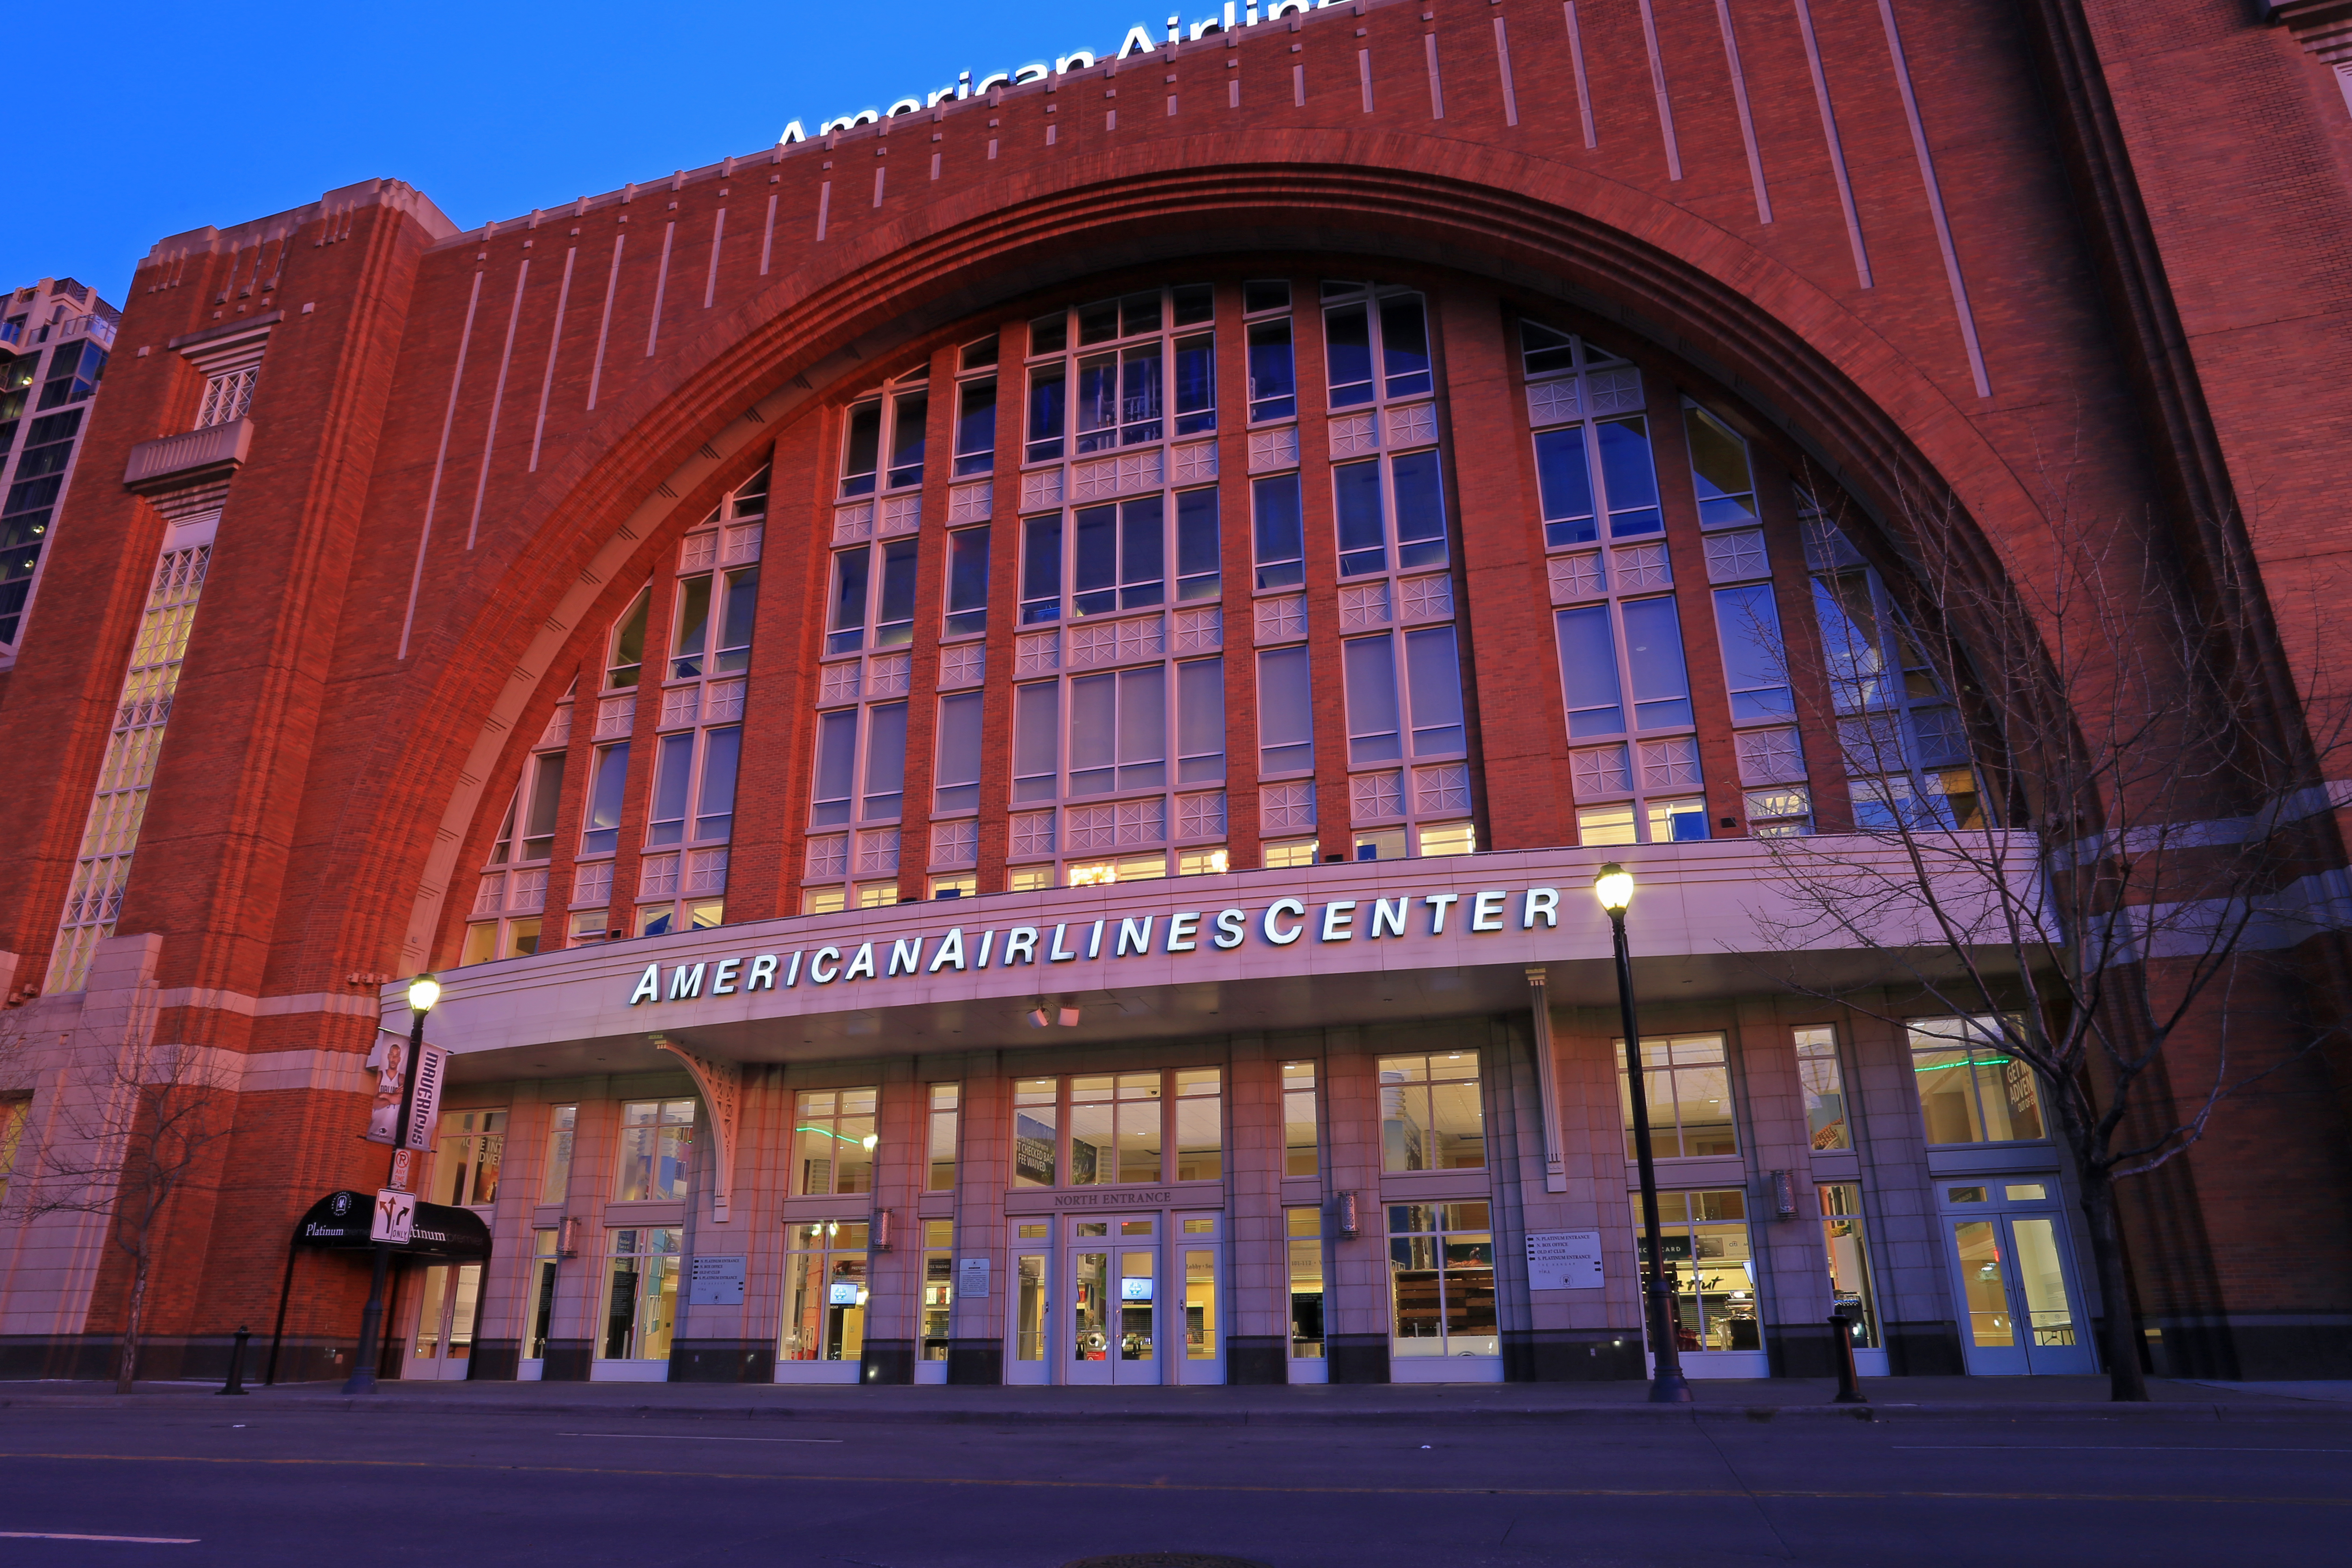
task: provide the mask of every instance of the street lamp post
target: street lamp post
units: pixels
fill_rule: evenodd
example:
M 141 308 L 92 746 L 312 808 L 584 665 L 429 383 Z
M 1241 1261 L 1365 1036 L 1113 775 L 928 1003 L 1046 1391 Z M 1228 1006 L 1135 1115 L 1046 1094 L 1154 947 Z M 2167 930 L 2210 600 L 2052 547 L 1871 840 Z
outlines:
M 406 1148 L 426 1016 L 437 1002 L 442 986 L 429 972 L 412 979 L 406 991 L 412 1023 L 404 1063 L 403 1096 L 394 1128 L 393 1163 L 397 1167 Z M 371 1291 L 364 1307 L 360 1342 L 353 1368 L 342 1390 L 346 1394 L 376 1393 L 375 1368 L 392 1247 L 390 1242 L 374 1242 Z
M 1654 1366 L 1650 1399 L 1654 1403 L 1690 1403 L 1694 1397 L 1680 1364 L 1673 1321 L 1673 1295 L 1663 1251 L 1654 1156 L 1625 923 L 1634 884 L 1633 875 L 1612 861 L 1601 868 L 1594 881 L 1595 895 L 1611 919 L 1629 1092 L 1636 1149 L 1649 1269 L 1645 1289 L 1648 1323 Z

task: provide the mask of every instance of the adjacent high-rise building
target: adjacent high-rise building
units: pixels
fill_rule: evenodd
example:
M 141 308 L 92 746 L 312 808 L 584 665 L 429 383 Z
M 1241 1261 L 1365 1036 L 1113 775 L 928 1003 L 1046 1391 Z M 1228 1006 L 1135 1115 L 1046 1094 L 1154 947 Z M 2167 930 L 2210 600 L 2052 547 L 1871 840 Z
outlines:
M 112 346 L 120 311 L 75 279 L 45 279 L 0 297 L 0 671 L 14 666 L 42 574 L 43 565 L 87 430 L 90 406 Z

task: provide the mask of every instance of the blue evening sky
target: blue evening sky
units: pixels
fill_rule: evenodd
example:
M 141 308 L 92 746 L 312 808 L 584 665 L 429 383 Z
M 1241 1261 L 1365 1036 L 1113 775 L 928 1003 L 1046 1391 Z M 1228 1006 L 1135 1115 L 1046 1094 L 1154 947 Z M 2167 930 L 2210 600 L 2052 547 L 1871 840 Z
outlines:
M 304 205 L 327 190 L 377 175 L 402 179 L 423 191 L 463 228 L 769 147 L 794 118 L 813 132 L 822 119 L 949 86 L 965 68 L 978 76 L 1082 48 L 1108 54 L 1134 23 L 1164 30 L 1165 0 L 899 0 L 889 5 L 787 0 L 669 0 L 653 3 L 413 0 L 247 8 L 187 5 L 180 0 L 90 0 L 70 10 L 72 47 L 18 61 L 43 150 L 14 160 L 0 185 L 0 289 L 49 276 L 79 278 L 121 306 L 134 267 L 157 238 L 209 224 L 224 227 Z M 1222 11 L 1222 0 L 1185 0 L 1185 23 Z

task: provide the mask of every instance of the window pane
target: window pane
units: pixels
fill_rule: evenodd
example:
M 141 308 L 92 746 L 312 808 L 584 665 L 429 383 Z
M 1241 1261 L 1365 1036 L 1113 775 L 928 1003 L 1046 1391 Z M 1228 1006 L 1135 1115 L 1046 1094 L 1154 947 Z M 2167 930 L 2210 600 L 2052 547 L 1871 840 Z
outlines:
M 1015 688 L 1013 738 L 1013 799 L 1016 803 L 1054 799 L 1058 793 L 1059 725 L 1058 682 L 1044 681 Z
M 1123 503 L 1120 508 L 1120 609 L 1146 607 L 1162 603 L 1164 596 L 1165 527 L 1163 497 L 1153 495 Z
M 1405 638 L 1409 698 L 1413 734 L 1412 753 L 1417 757 L 1458 753 L 1465 748 L 1465 728 L 1454 628 L 1450 625 L 1407 633 Z
M 950 813 L 977 809 L 982 761 L 983 709 L 982 695 L 976 691 L 940 698 L 935 778 L 937 812 Z
M 1530 379 L 1568 371 L 1573 368 L 1573 338 L 1568 334 L 1530 321 L 1522 321 L 1520 327 L 1524 373 Z
M 954 636 L 984 631 L 989 584 L 989 529 L 984 526 L 959 531 L 949 534 L 950 555 L 947 589 L 947 635 Z
M 729 726 L 706 731 L 702 780 L 698 794 L 694 837 L 698 840 L 720 839 L 730 836 L 742 731 L 740 726 Z
M 1153 665 L 1144 668 L 1122 672 L 1118 678 L 1118 786 L 1122 789 L 1164 786 L 1167 736 L 1166 666 Z
M 1257 588 L 1263 590 L 1303 583 L 1303 529 L 1299 475 L 1294 472 L 1259 479 L 1253 483 L 1254 528 Z
M 1268 774 L 1308 771 L 1313 767 L 1312 720 L 1308 652 L 1305 645 L 1263 651 L 1258 656 L 1259 736 L 1262 771 Z
M 1441 563 L 1445 560 L 1445 522 L 1437 451 L 1433 449 L 1398 456 L 1391 460 L 1399 566 L 1408 568 Z
M 1024 523 L 1021 620 L 1025 624 L 1055 620 L 1059 616 L 1062 584 L 1062 518 L 1058 514 L 1028 519 Z
M 1117 754 L 1117 677 L 1108 673 L 1076 679 L 1069 683 L 1069 790 L 1074 795 L 1103 793 L 1114 788 Z
M 1343 644 L 1343 667 L 1345 674 L 1351 765 L 1397 760 L 1402 754 L 1393 655 L 1390 637 L 1382 636 L 1350 640 Z
M 1213 337 L 1203 334 L 1178 341 L 1174 347 L 1174 435 L 1180 437 L 1207 432 L 1215 429 L 1215 390 Z
M 900 646 L 911 641 L 915 598 L 918 542 L 912 539 L 891 542 L 883 551 L 883 571 L 876 626 L 875 647 L 879 647 Z
M 642 663 L 649 605 L 649 591 L 641 594 L 616 626 L 605 685 L 609 689 L 636 686 Z
M 629 746 L 625 742 L 600 749 L 586 812 L 587 825 L 583 836 L 582 854 L 607 853 L 616 847 L 628 760 Z
M 1419 295 L 1386 299 L 1381 305 L 1382 362 L 1386 394 L 1391 399 L 1428 394 L 1433 384 L 1423 302 Z
M 866 623 L 870 547 L 860 546 L 836 553 L 835 560 L 835 582 L 828 627 L 827 653 L 854 652 L 863 646 L 862 629 Z
M 1753 484 L 1745 443 L 1731 430 L 1702 409 L 1685 408 L 1685 424 L 1690 448 L 1691 463 L 1703 527 L 1728 526 L 1754 521 L 1756 513 L 1752 501 Z
M 1223 776 L 1224 710 L 1222 658 L 1189 661 L 1178 666 L 1178 745 L 1180 783 L 1210 782 Z
M 955 450 L 954 474 L 959 477 L 985 473 L 992 467 L 996 411 L 996 382 L 992 378 L 965 384 L 960 389 Z
M 1611 514 L 1611 537 L 1622 538 L 1658 531 L 1663 526 L 1658 506 L 1655 475 L 1645 423 L 1639 417 L 1601 422 L 1595 427 L 1600 445 L 1602 483 Z
M 735 572 L 726 578 L 725 597 L 714 669 L 720 674 L 740 671 L 748 667 L 748 653 L 756 619 L 759 575 L 756 568 Z
M 1337 465 L 1332 468 L 1340 571 L 1342 576 L 1384 570 L 1386 563 L 1385 540 L 1378 462 L 1370 460 Z
M 1117 507 L 1108 505 L 1078 510 L 1073 518 L 1073 610 L 1078 616 L 1105 613 L 1117 608 L 1118 559 Z
M 856 710 L 842 710 L 819 716 L 815 767 L 812 793 L 812 823 L 817 826 L 848 822 L 856 762 Z
M 1030 371 L 1025 460 L 1033 462 L 1059 458 L 1063 454 L 1066 413 L 1067 380 L 1064 366 L 1059 363 Z
M 1560 612 L 1556 621 L 1570 737 L 1618 734 L 1624 729 L 1614 644 L 1607 606 L 1599 605 Z
M 896 488 L 919 483 L 922 476 L 929 398 L 928 391 L 901 395 L 896 401 L 893 415 L 892 449 L 889 485 Z
M 1373 380 L 1369 319 L 1365 307 L 1357 305 L 1326 312 L 1326 349 L 1332 407 L 1346 407 L 1373 401 Z
M 1692 721 L 1687 680 L 1675 603 L 1670 596 L 1628 603 L 1622 606 L 1636 727 L 1643 729 L 1689 725 Z
M 691 732 L 662 736 L 658 743 L 656 778 L 648 815 L 648 845 L 677 844 L 683 837 L 694 738 Z
M 702 674 L 702 656 L 706 650 L 712 585 L 709 576 L 698 576 L 682 583 L 677 614 L 677 634 L 672 647 L 671 679 L 689 679 Z
M 868 820 L 899 816 L 907 733 L 907 703 L 897 702 L 870 709 L 863 816 Z
M 1180 492 L 1176 499 L 1176 569 L 1180 582 L 1176 597 L 1181 601 L 1217 596 L 1221 557 L 1219 530 L 1218 491 L 1213 487 Z
M 1250 417 L 1255 421 L 1292 417 L 1296 411 L 1296 379 L 1291 322 L 1286 319 L 1258 323 L 1250 328 L 1248 341 L 1248 367 L 1251 405 Z
M 1786 665 L 1771 590 L 1768 584 L 1717 590 L 1714 595 L 1718 635 L 1721 644 L 1734 722 L 1787 717 L 1793 710 L 1790 698 Z
M 1597 536 L 1585 428 L 1580 426 L 1538 432 L 1534 438 L 1547 546 L 1553 548 L 1596 540 Z
M 871 493 L 874 489 L 880 437 L 881 410 L 879 404 L 868 404 L 850 411 L 845 432 L 842 494 L 850 496 Z
M 523 859 L 547 858 L 551 850 L 567 758 L 560 752 L 535 757 L 524 827 Z

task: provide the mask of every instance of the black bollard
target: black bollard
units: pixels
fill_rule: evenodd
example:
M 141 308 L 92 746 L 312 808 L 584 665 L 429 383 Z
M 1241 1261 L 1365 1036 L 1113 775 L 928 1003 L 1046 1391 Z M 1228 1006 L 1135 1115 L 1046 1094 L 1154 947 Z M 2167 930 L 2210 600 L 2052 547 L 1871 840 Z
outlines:
M 236 1331 L 227 1382 L 216 1394 L 244 1396 L 249 1393 L 242 1385 L 245 1358 L 250 1334 L 247 1327 L 242 1325 Z
M 1833 1354 L 1839 1386 L 1831 1403 L 1846 1404 L 1867 1404 L 1866 1396 L 1859 1391 L 1852 1333 L 1852 1321 L 1843 1310 L 1832 1312 L 1828 1320 L 1836 1347 Z

